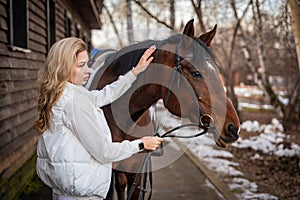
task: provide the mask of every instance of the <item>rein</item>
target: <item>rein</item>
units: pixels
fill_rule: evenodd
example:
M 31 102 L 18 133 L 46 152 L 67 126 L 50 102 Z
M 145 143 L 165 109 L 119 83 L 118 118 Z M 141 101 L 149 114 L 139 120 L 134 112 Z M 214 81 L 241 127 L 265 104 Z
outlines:
M 140 167 L 138 171 L 138 173 L 134 180 L 133 184 L 128 194 L 127 200 L 130 200 L 137 185 L 138 180 L 142 175 L 141 184 L 138 188 L 140 191 L 139 198 L 137 199 L 141 200 L 144 200 L 145 194 L 147 191 L 146 187 L 147 177 L 147 173 L 145 172 L 149 171 L 150 191 L 148 198 L 148 200 L 152 199 L 151 198 L 152 192 L 152 166 L 151 155 L 154 154 L 160 157 L 163 153 L 158 151 L 162 151 L 163 151 L 162 144 L 160 149 L 161 150 L 152 152 L 147 150 L 146 152 L 147 152 Z M 168 131 L 161 135 L 157 132 L 152 136 L 157 136 L 163 138 L 170 137 L 185 138 L 187 138 L 185 139 L 198 137 L 207 133 L 208 131 L 208 127 L 193 123 L 189 123 L 191 124 L 186 124 L 178 126 Z M 199 127 L 203 129 L 202 131 L 196 134 L 187 136 L 173 135 L 170 134 L 175 131 L 186 127 Z
M 185 138 L 185 139 L 198 137 L 207 133 L 209 129 L 212 130 L 213 134 L 219 136 L 219 134 L 214 124 L 215 123 L 210 123 L 211 121 L 214 122 L 213 118 L 210 114 L 205 114 L 203 110 L 195 97 L 195 96 L 188 85 L 187 79 L 183 75 L 185 84 L 194 102 L 197 106 L 200 116 L 199 120 L 199 124 L 193 123 L 188 124 L 180 125 L 168 131 L 161 135 L 157 131 L 155 128 L 156 133 L 153 136 L 163 137 L 161 138 L 170 137 Z M 133 184 L 128 194 L 127 200 L 130 200 L 136 187 L 140 190 L 139 200 L 144 200 L 145 194 L 147 191 L 146 187 L 147 179 L 147 171 L 149 171 L 150 191 L 148 198 L 150 200 L 152 195 L 152 168 L 151 155 L 156 155 L 161 156 L 163 153 L 162 143 L 159 151 L 147 151 L 147 152 L 140 167 L 137 175 L 134 180 Z M 183 74 L 182 66 L 180 64 L 183 58 L 178 55 L 178 43 L 176 46 L 174 57 L 175 67 L 170 82 L 167 95 L 165 99 L 165 105 L 167 105 L 169 100 L 170 95 L 176 78 L 178 73 Z M 185 136 L 177 135 L 172 133 L 177 130 L 181 129 L 186 127 L 197 127 L 203 129 L 202 131 L 193 135 Z M 137 187 L 137 183 L 140 177 L 142 175 L 141 185 Z M 178 89 L 180 86 L 180 76 L 177 83 Z M 203 120 L 208 117 L 209 121 L 209 124 Z

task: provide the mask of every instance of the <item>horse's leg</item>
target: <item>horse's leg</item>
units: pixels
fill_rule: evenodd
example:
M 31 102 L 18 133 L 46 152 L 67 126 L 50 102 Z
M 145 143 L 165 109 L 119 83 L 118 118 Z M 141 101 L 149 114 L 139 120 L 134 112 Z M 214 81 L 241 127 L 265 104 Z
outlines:
M 125 190 L 127 183 L 127 179 L 124 173 L 125 172 L 121 172 L 116 170 L 115 173 L 115 186 L 117 194 L 118 200 L 125 200 Z
M 128 182 L 127 187 L 128 187 L 127 190 L 127 195 L 129 194 L 129 190 L 130 191 L 133 184 L 136 176 L 137 176 L 137 173 L 126 173 L 127 181 Z M 138 200 L 139 198 L 140 189 L 139 188 L 141 184 L 140 185 L 141 179 L 141 175 L 137 181 L 135 189 L 132 195 L 130 200 Z
M 126 134 L 119 129 L 113 117 L 112 112 L 109 106 L 107 106 L 102 108 L 105 112 L 105 115 L 110 126 L 112 135 L 113 142 L 120 142 L 124 140 L 128 140 L 131 141 L 141 137 L 145 135 L 149 135 L 153 134 L 152 125 L 149 125 L 151 121 L 149 112 L 147 109 L 137 120 L 136 124 L 132 127 L 128 128 L 131 129 L 126 132 L 131 134 Z M 115 179 L 115 187 L 118 199 L 119 200 L 125 200 L 125 190 L 127 186 L 127 193 L 129 192 L 132 184 L 135 178 L 135 174 L 128 175 L 131 183 L 127 185 L 127 181 L 128 182 L 127 176 L 127 172 L 137 172 L 142 161 L 143 155 L 138 155 L 138 154 L 128 159 L 124 160 L 120 162 L 116 162 L 113 164 Z M 144 131 L 142 135 L 139 131 L 135 130 L 135 127 L 137 124 L 142 127 L 147 125 L 150 127 L 148 132 Z M 139 193 L 138 188 L 136 188 L 132 197 L 131 200 L 138 199 Z

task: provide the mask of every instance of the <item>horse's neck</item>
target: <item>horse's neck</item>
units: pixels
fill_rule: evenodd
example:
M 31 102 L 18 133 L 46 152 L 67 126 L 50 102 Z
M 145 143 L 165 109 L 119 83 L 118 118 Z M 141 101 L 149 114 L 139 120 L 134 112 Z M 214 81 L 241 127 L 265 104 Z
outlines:
M 132 101 L 131 99 L 130 105 L 131 113 L 137 113 L 141 111 L 146 110 L 149 108 L 161 98 L 161 86 L 154 84 L 147 84 L 147 83 L 143 85 L 140 84 L 139 81 L 143 84 L 143 80 L 138 80 L 133 84 L 133 85 L 131 89 L 132 90 L 134 91 L 131 97 Z M 143 79 L 143 77 L 139 78 L 142 79 Z

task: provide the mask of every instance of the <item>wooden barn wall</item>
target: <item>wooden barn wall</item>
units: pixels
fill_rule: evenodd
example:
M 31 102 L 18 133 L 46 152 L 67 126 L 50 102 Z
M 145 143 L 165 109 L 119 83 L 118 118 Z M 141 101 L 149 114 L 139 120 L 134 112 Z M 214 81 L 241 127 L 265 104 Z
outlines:
M 81 38 L 87 43 L 89 48 L 91 48 L 91 30 L 88 29 L 82 19 L 85 16 L 80 17 L 75 8 L 71 5 L 69 1 L 56 1 L 56 22 L 57 26 L 56 31 L 56 39 L 61 39 L 65 37 L 65 12 L 67 11 L 70 15 L 72 23 L 71 30 L 71 34 L 72 36 L 76 36 L 76 26 L 80 24 L 81 29 L 80 30 L 80 38 Z
M 0 0 L 0 173 L 1 177 L 0 184 L 0 199 L 13 199 L 16 191 L 20 191 L 22 187 L 26 184 L 26 180 L 34 173 L 34 170 L 29 170 L 24 166 L 27 161 L 31 160 L 30 166 L 34 166 L 35 159 L 32 159 L 36 152 L 36 144 L 38 137 L 37 133 L 33 130 L 33 124 L 37 114 L 37 105 L 38 93 L 36 83 L 38 70 L 43 66 L 47 53 L 47 27 L 46 0 L 28 0 L 29 30 L 29 49 L 32 51 L 28 53 L 21 51 L 14 51 L 9 48 L 9 0 Z M 72 7 L 70 1 L 56 1 L 56 40 L 60 39 L 65 37 L 65 12 L 68 11 L 72 16 L 72 36 L 76 36 L 76 26 L 80 25 L 80 35 L 89 45 L 91 40 L 91 31 L 87 29 L 81 17 L 76 13 L 76 9 Z M 16 179 L 15 174 L 19 174 Z

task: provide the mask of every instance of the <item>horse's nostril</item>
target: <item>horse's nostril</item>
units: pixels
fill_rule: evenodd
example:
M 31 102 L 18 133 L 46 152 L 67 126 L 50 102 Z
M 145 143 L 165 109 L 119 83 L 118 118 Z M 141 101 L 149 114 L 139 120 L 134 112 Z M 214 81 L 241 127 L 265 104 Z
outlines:
M 231 123 L 228 127 L 228 131 L 231 132 L 233 132 L 235 128 L 234 127 Z
M 233 124 L 229 124 L 227 130 L 228 130 L 228 134 L 232 137 L 237 137 L 238 135 L 238 128 L 236 128 Z

